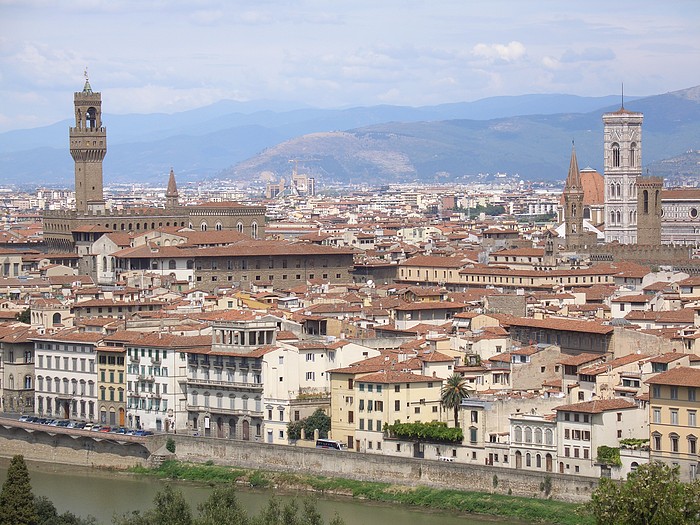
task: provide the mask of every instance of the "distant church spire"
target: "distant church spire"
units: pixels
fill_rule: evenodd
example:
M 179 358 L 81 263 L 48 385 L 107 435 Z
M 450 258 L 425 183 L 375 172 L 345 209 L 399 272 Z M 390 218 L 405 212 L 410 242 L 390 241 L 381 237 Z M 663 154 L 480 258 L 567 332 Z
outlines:
M 177 207 L 179 204 L 179 195 L 175 178 L 174 170 L 171 167 L 168 184 L 165 196 L 166 196 L 166 207 L 169 208 Z
M 574 250 L 583 244 L 583 208 L 584 192 L 579 169 L 574 145 L 572 140 L 572 150 L 569 169 L 563 194 L 564 200 L 565 244 L 567 249 Z
M 565 191 L 582 191 L 583 189 L 581 180 L 580 171 L 578 166 L 577 159 L 574 142 L 572 140 L 572 149 L 569 169 L 566 181 Z

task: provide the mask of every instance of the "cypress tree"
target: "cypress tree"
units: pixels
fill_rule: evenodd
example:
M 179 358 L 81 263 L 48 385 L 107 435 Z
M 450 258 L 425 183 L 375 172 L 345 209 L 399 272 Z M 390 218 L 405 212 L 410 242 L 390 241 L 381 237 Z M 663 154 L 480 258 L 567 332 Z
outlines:
M 0 525 L 36 525 L 37 521 L 37 517 L 28 470 L 26 464 L 22 455 L 15 455 L 12 460 L 7 473 L 7 478 L 2 487 L 0 494 Z

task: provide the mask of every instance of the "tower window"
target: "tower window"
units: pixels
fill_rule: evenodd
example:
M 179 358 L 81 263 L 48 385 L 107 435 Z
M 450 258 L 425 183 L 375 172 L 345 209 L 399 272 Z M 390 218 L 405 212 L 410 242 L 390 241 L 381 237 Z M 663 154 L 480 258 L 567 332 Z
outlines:
M 649 194 L 648 190 L 644 190 L 643 193 L 643 210 L 645 214 L 649 214 Z
M 632 143 L 630 146 L 630 165 L 631 167 L 635 167 L 636 163 L 636 143 Z
M 612 146 L 612 166 L 615 167 L 619 167 L 620 165 L 620 148 L 618 143 L 613 143 Z

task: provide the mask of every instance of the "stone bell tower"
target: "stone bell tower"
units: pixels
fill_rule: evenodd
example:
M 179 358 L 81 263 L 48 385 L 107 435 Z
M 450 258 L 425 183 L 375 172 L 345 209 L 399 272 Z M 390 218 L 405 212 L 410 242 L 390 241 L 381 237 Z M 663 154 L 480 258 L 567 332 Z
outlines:
M 563 192 L 565 209 L 564 213 L 565 229 L 565 241 L 567 249 L 574 249 L 581 246 L 584 233 L 583 226 L 583 208 L 584 192 L 577 160 L 575 149 L 572 143 L 572 148 L 569 171 L 567 177 L 564 191 Z
M 86 78 L 83 90 L 74 94 L 75 127 L 70 127 L 70 152 L 75 164 L 75 183 L 76 209 L 78 213 L 83 214 L 90 212 L 103 214 L 105 206 L 103 192 L 103 167 L 102 163 L 106 153 L 106 128 L 102 126 L 101 113 L 101 94 L 92 91 L 86 72 Z

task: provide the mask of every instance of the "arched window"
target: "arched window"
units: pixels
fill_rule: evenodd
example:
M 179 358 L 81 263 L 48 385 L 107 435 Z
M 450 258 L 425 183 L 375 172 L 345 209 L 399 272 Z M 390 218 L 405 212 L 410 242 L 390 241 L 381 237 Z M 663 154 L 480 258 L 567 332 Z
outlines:
M 526 466 L 529 467 L 531 466 L 531 455 L 528 451 L 528 453 L 526 453 Z
M 31 389 L 32 389 L 32 376 L 28 375 L 27 374 L 24 378 L 24 389 L 28 390 Z
M 8 380 L 9 387 L 11 390 L 14 389 L 14 378 L 13 374 L 10 374 Z
M 659 207 L 659 194 L 660 194 L 659 190 L 656 190 L 655 193 L 655 209 L 656 211 Z
M 53 314 L 52 319 L 52 323 L 53 325 L 57 325 L 61 324 L 61 314 L 58 312 L 57 312 Z
M 192 270 L 194 267 L 194 261 L 192 260 L 188 260 L 186 264 L 186 266 L 188 270 Z
M 550 429 L 546 429 L 545 432 L 545 444 L 548 445 L 552 445 L 553 443 L 553 431 Z
M 522 431 L 521 427 L 517 426 L 516 426 L 514 430 L 514 441 L 517 442 L 521 442 L 522 440 Z
M 614 143 L 611 145 L 612 153 L 612 166 L 615 167 L 619 167 L 620 165 L 620 148 L 618 143 Z
M 206 222 L 202 222 L 200 225 L 201 232 L 202 231 L 207 231 L 207 224 Z
M 239 221 L 237 224 L 236 228 L 239 234 L 243 232 L 243 226 L 242 222 Z
M 542 443 L 542 429 L 538 428 L 536 428 L 534 433 L 535 443 L 540 444 Z
M 636 151 L 637 145 L 633 141 L 630 146 L 630 166 L 635 168 L 636 164 Z
M 172 259 L 170 259 L 168 265 L 169 269 L 172 270 L 176 269 L 176 261 Z
M 220 231 L 222 230 L 222 224 L 219 222 L 217 222 L 215 226 L 215 230 Z
M 583 219 L 591 219 L 591 212 L 590 207 L 586 206 L 583 211 Z
M 259 238 L 258 237 L 258 226 L 257 222 L 253 222 L 251 225 L 251 236 L 255 239 Z
M 536 466 L 537 468 L 541 468 L 542 466 L 542 459 L 540 454 L 537 454 L 536 457 Z
M 622 212 L 618 211 L 616 213 L 616 222 L 617 224 L 621 224 L 621 213 Z
M 526 427 L 525 430 L 525 442 L 527 443 L 531 443 L 532 441 L 532 430 L 530 427 Z
M 108 267 L 107 263 L 107 259 L 106 256 L 103 256 L 102 261 L 102 271 L 107 271 Z

